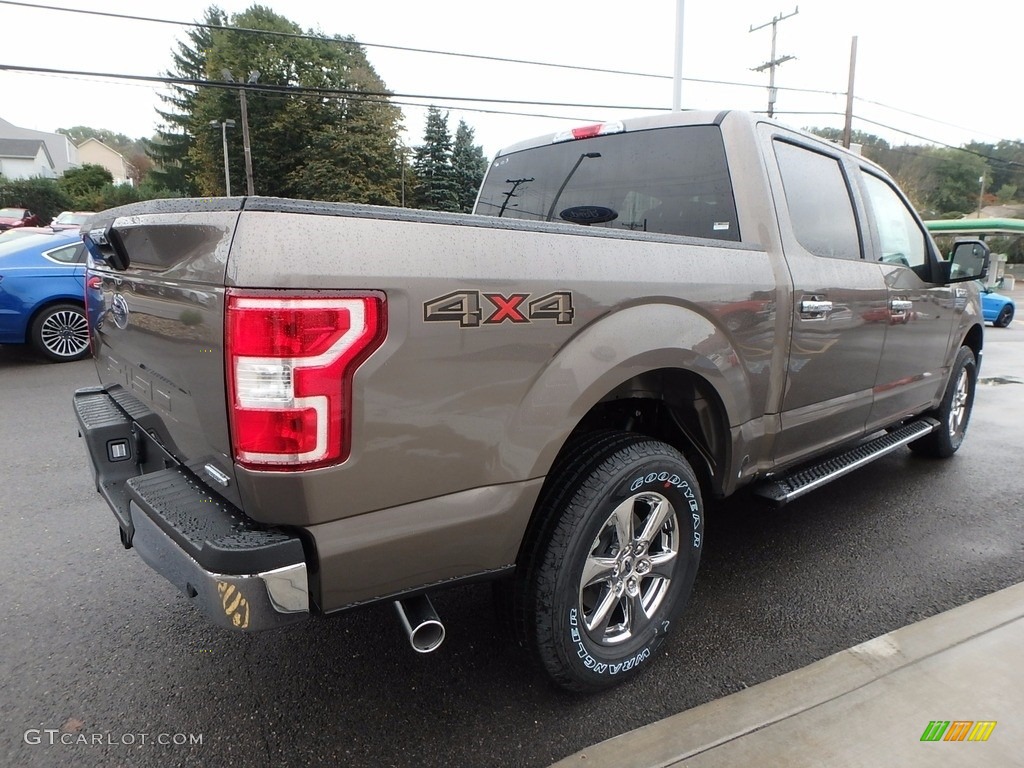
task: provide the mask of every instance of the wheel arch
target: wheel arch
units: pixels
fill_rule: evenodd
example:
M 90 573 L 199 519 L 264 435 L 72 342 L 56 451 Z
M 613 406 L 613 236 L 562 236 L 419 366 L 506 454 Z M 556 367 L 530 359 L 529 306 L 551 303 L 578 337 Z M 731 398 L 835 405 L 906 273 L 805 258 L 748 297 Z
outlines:
M 627 419 L 610 416 L 624 409 L 623 400 L 639 405 L 643 417 L 654 408 L 695 409 L 702 413 L 700 420 L 717 467 L 724 467 L 727 458 L 728 428 L 754 419 L 750 379 L 729 334 L 711 319 L 692 308 L 666 303 L 646 304 L 624 308 L 589 325 L 562 347 L 537 375 L 506 423 L 506 461 L 523 465 L 528 477 L 544 477 L 569 439 L 598 422 L 611 418 L 618 430 Z M 641 424 L 625 430 L 647 433 Z M 692 418 L 683 425 L 696 423 Z M 692 405 L 696 398 L 702 405 Z
M 704 489 L 716 494 L 722 494 L 730 458 L 731 446 L 728 412 L 720 394 L 708 380 L 691 370 L 676 368 L 658 368 L 635 376 L 617 386 L 594 405 L 580 421 L 566 439 L 565 446 L 586 433 L 610 429 L 650 437 L 666 443 L 680 451 L 691 465 Z
M 531 446 L 532 477 L 547 476 L 559 458 L 586 434 L 609 430 L 631 433 L 661 440 L 681 452 L 695 472 L 705 495 L 722 495 L 732 477 L 733 427 L 750 419 L 751 400 L 749 381 L 728 335 L 710 319 L 685 308 L 670 305 L 641 306 L 616 313 L 578 335 L 544 368 L 515 412 L 506 443 L 508 452 Z M 540 524 L 536 499 L 523 535 L 520 551 Z
M 972 325 L 964 336 L 960 346 L 966 346 L 970 348 L 974 354 L 976 360 L 980 361 L 983 345 L 984 331 L 981 323 Z M 955 348 L 952 354 L 956 354 Z

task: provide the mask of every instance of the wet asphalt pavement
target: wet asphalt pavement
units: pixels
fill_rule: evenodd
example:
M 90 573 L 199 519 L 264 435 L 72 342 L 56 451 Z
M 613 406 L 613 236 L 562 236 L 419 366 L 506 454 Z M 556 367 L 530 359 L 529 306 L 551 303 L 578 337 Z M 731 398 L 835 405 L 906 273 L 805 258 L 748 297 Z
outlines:
M 709 509 L 703 559 L 690 608 L 663 649 L 664 658 L 638 680 L 605 694 L 583 699 L 556 691 L 500 633 L 487 584 L 459 587 L 434 596 L 449 635 L 440 651 L 424 657 L 411 651 L 390 606 L 378 606 L 276 633 L 241 637 L 212 628 L 170 586 L 119 544 L 113 515 L 94 491 L 69 401 L 74 388 L 96 383 L 90 361 L 50 367 L 13 348 L 0 348 L 0 573 L 3 579 L 0 641 L 0 766 L 302 765 L 382 766 L 542 766 L 604 739 L 785 673 L 865 640 L 1024 580 L 1024 321 L 1005 330 L 988 328 L 982 378 L 969 435 L 961 451 L 948 462 L 925 461 L 902 449 L 777 511 L 744 496 Z M 929 702 L 921 701 L 921 717 L 927 720 Z

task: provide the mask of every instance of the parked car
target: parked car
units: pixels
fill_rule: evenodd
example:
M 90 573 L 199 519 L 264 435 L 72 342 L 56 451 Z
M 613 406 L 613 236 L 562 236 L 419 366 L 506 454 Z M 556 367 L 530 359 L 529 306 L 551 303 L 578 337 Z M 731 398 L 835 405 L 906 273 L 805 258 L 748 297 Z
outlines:
M 36 234 L 52 234 L 54 230 L 48 227 L 22 227 L 4 230 L 0 234 L 0 244 L 8 242 L 14 239 Z
M 1015 303 L 1012 298 L 995 292 L 992 288 L 979 283 L 979 288 L 981 292 L 983 316 L 986 322 L 992 322 L 995 327 L 1005 328 L 1010 325 L 1015 314 Z
M 64 211 L 52 220 L 49 226 L 55 230 L 62 230 L 69 229 L 78 230 L 90 217 L 94 215 L 94 212 L 82 212 Z
M 58 232 L 48 231 L 25 236 L 0 243 L 0 344 L 30 344 L 45 358 L 53 362 L 65 362 L 87 357 L 90 349 L 84 304 L 85 266 L 85 247 L 77 231 Z
M 39 222 L 38 216 L 27 209 L 23 208 L 2 208 L 0 211 L 0 231 L 21 227 L 38 226 Z

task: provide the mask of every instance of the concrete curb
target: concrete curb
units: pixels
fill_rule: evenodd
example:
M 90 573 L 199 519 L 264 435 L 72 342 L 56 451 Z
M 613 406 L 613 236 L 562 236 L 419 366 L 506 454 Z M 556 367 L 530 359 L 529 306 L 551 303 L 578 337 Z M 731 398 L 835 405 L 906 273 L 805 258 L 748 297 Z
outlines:
M 1000 651 L 1006 646 L 1007 658 L 995 662 L 993 671 L 1017 690 L 1012 707 L 1018 713 L 1024 710 L 1024 663 L 1020 663 L 1020 641 L 1024 635 L 1024 584 L 1019 584 L 874 639 L 780 677 L 590 747 L 555 763 L 552 768 L 586 767 L 591 768 L 666 768 L 695 758 L 702 765 L 743 765 L 738 753 L 749 751 L 733 743 L 820 707 L 840 702 L 834 709 L 854 710 L 862 705 L 861 699 L 873 699 L 872 710 L 883 717 L 884 699 L 898 691 L 923 698 L 912 722 L 921 722 L 917 733 L 910 732 L 903 746 L 932 747 L 916 744 L 930 717 L 990 716 L 991 707 L 977 714 L 957 712 L 945 715 L 927 709 L 935 700 L 934 684 L 954 661 L 968 679 L 979 679 L 976 667 L 992 658 L 993 643 Z M 804 765 L 797 754 L 764 752 L 764 732 L 756 740 L 759 765 Z M 985 707 L 959 691 L 956 700 L 971 708 Z M 927 667 L 927 675 L 908 671 L 915 665 L 928 665 L 931 659 L 944 663 Z M 901 672 L 895 686 L 872 686 L 876 682 Z M 888 757 L 897 764 L 914 764 L 900 759 L 890 743 Z M 848 729 L 849 722 L 836 718 L 836 734 Z M 965 754 L 932 755 L 927 758 L 965 758 Z M 722 762 L 708 752 L 729 745 L 720 755 Z M 990 765 L 1005 764 L 989 751 Z M 847 764 L 862 764 L 849 755 Z M 1010 723 L 1015 733 L 1021 731 L 1017 723 Z M 1021 741 L 1017 741 L 1015 754 L 1020 755 Z M 978 701 L 984 698 L 985 690 L 978 690 Z M 823 756 L 819 750 L 815 759 L 820 762 Z

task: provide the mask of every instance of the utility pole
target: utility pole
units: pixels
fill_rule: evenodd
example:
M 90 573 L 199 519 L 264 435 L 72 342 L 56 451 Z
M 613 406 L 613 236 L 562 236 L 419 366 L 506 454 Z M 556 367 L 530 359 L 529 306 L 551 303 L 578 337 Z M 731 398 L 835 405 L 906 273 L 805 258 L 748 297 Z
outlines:
M 509 191 L 502 193 L 506 198 L 503 202 L 497 215 L 498 218 L 502 217 L 511 200 L 511 198 L 516 197 L 515 191 L 521 184 L 528 183 L 535 181 L 534 177 L 528 178 L 506 179 L 506 183 L 512 185 L 512 187 Z
M 228 157 L 228 146 L 226 132 L 227 128 L 235 128 L 235 121 L 232 119 L 214 120 L 209 121 L 209 125 L 213 127 L 221 126 L 223 152 L 225 187 L 225 196 L 230 197 L 231 193 L 230 175 Z
M 243 140 L 247 185 L 247 194 L 252 197 L 255 193 L 254 187 L 247 105 L 247 99 L 246 86 L 255 84 L 261 73 L 257 71 L 251 71 L 246 84 L 240 84 L 239 92 L 240 96 Z M 230 71 L 223 69 L 222 74 L 228 82 L 237 82 Z
M 773 118 L 777 92 L 775 86 L 775 69 L 783 63 L 796 58 L 795 56 L 776 57 L 776 45 L 777 23 L 798 14 L 799 10 L 797 6 L 792 13 L 785 15 L 779 14 L 770 21 L 757 27 L 751 25 L 749 31 L 753 32 L 764 28 L 770 25 L 772 29 L 771 54 L 770 60 L 751 70 L 757 72 L 762 72 L 767 69 L 770 74 L 768 108 L 768 116 Z

